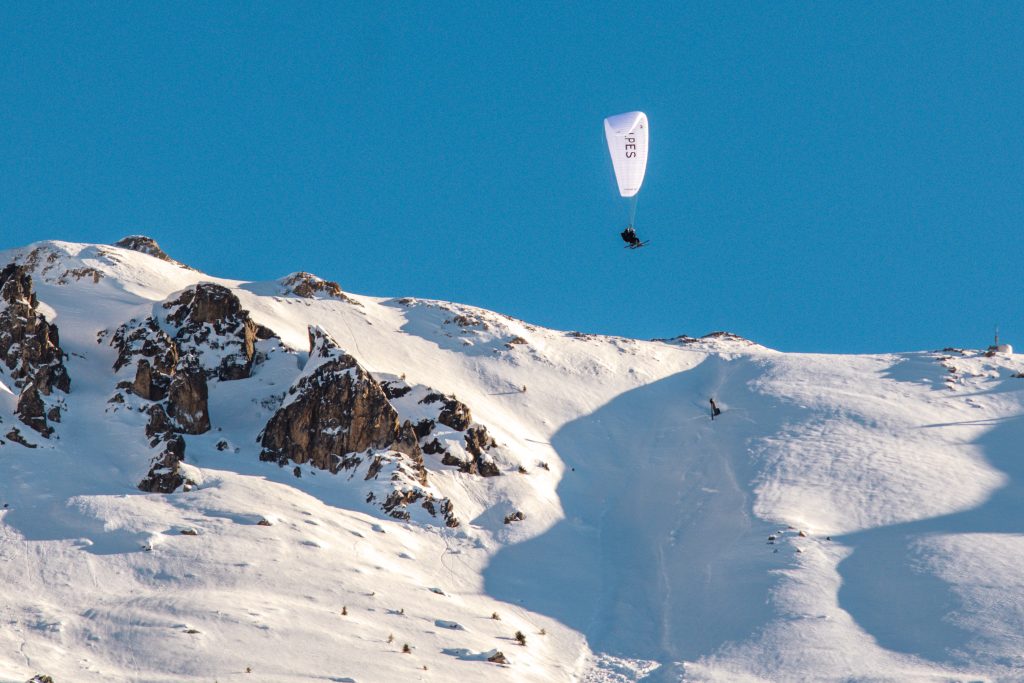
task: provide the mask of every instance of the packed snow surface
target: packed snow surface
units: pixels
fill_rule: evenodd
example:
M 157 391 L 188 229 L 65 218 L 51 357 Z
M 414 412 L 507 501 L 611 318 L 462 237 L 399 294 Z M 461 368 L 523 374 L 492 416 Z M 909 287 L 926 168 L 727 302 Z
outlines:
M 17 423 L 14 385 L 0 372 L 0 680 L 21 681 L 44 672 L 58 681 L 553 681 L 1024 680 L 1024 356 L 963 350 L 855 356 L 780 353 L 728 335 L 647 341 L 548 330 L 480 309 L 445 302 L 360 296 L 295 296 L 284 283 L 221 280 L 133 250 L 47 241 L 0 254 L 0 266 L 14 260 L 31 265 L 42 310 L 58 327 L 72 384 L 62 421 L 49 441 L 22 427 L 34 450 L 1 437 Z M 259 462 L 258 433 L 306 358 L 309 325 L 320 325 L 369 372 L 456 395 L 502 446 L 501 476 L 484 479 L 427 459 L 432 483 L 455 504 L 462 526 L 391 519 L 366 502 L 348 475 Z M 109 331 L 200 281 L 230 287 L 256 322 L 275 331 L 294 354 L 266 366 L 251 384 L 213 383 L 210 396 L 211 432 L 187 438 L 187 460 L 199 487 L 165 496 L 136 489 L 150 463 L 141 414 L 109 403 L 116 386 Z M 714 397 L 723 413 L 712 422 L 707 399 Z

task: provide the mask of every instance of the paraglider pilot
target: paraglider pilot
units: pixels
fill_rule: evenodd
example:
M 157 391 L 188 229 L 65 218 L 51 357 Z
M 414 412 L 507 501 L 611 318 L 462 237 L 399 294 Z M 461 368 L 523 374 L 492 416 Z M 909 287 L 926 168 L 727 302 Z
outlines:
M 628 225 L 620 235 L 622 238 L 629 246 L 634 247 L 640 245 L 641 241 L 637 236 L 635 231 L 632 225 Z

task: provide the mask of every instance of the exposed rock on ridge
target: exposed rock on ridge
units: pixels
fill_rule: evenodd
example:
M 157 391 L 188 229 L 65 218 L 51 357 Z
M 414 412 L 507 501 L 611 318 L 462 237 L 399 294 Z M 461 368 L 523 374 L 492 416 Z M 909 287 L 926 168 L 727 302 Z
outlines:
M 261 459 L 274 462 L 307 464 L 334 473 L 344 470 L 356 470 L 367 462 L 365 480 L 379 480 L 388 470 L 390 484 L 386 493 L 370 491 L 367 502 L 378 501 L 385 512 L 396 518 L 410 518 L 408 507 L 418 502 L 432 515 L 441 514 L 448 526 L 459 525 L 449 500 L 437 498 L 430 490 L 416 431 L 410 420 L 401 421 L 382 386 L 321 328 L 311 326 L 309 330 L 310 354 L 302 374 L 290 388 L 284 403 L 269 421 L 260 438 L 262 448 Z
M 501 471 L 489 453 L 497 445 L 485 426 L 474 422 L 470 408 L 453 396 L 443 394 L 425 387 L 412 387 L 403 380 L 395 379 L 382 380 L 382 386 L 396 408 L 401 414 L 411 416 L 415 420 L 414 429 L 423 452 L 429 455 L 439 455 L 441 464 L 458 467 L 461 472 L 488 477 L 501 475 Z M 445 427 L 452 431 L 439 429 L 438 425 Z
M 223 380 L 234 380 L 250 377 L 256 357 L 256 342 L 276 336 L 272 331 L 254 322 L 235 294 L 225 287 L 210 283 L 202 283 L 184 291 L 177 299 L 163 304 L 163 308 L 169 310 L 165 321 L 178 330 L 174 337 L 180 351 L 206 356 L 218 356 L 217 360 L 204 358 L 204 366 L 208 366 L 208 375 Z
M 398 416 L 381 387 L 351 356 L 341 350 L 329 335 L 320 328 L 309 327 L 310 358 L 303 376 L 287 391 L 290 397 L 268 423 L 261 440 L 264 451 L 261 459 L 302 463 L 309 462 L 317 468 L 337 472 L 343 465 L 341 455 L 376 449 L 390 448 L 407 455 L 414 466 L 421 484 L 425 477 L 420 450 L 411 423 L 399 425 Z
M 147 236 L 141 235 L 131 235 L 123 238 L 116 242 L 114 246 L 132 250 L 152 256 L 159 259 L 189 270 L 194 270 L 194 269 L 172 258 L 163 251 L 155 240 Z
M 134 364 L 134 380 L 120 382 L 119 388 L 144 400 L 158 402 L 145 409 L 151 418 L 146 430 L 152 448 L 162 448 L 154 457 L 148 474 L 138 486 L 145 491 L 170 492 L 187 483 L 178 466 L 185 460 L 185 442 L 181 434 L 203 434 L 211 429 L 208 401 L 208 381 L 230 381 L 249 377 L 262 356 L 257 347 L 260 341 L 275 338 L 272 331 L 255 323 L 233 293 L 221 285 L 202 283 L 184 291 L 173 300 L 162 304 L 159 308 L 168 311 L 165 315 L 130 321 L 116 331 L 110 343 L 119 350 L 114 369 L 118 371 Z
M 57 390 L 65 393 L 70 391 L 70 378 L 63 363 L 65 355 L 60 347 L 58 329 L 38 311 L 38 300 L 33 290 L 32 280 L 28 267 L 12 263 L 4 267 L 0 273 L 0 358 L 6 367 L 15 387 L 21 389 L 16 412 L 22 422 L 47 438 L 53 430 L 48 421 L 60 422 L 60 402 L 43 400 Z
M 311 273 L 300 271 L 289 275 L 282 279 L 281 283 L 285 289 L 285 293 L 291 293 L 299 297 L 312 299 L 321 298 L 330 298 L 361 306 L 358 302 L 344 294 L 337 282 L 323 279 Z

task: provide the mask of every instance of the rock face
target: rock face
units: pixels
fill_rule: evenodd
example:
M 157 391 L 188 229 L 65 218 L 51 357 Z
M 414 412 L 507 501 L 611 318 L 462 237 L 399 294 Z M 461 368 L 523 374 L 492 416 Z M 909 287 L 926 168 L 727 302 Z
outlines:
M 187 434 L 201 434 L 207 432 L 211 427 L 208 411 L 208 388 L 205 373 L 194 356 L 189 355 L 180 363 L 168 389 L 168 405 L 167 414 L 173 421 L 178 430 Z
M 132 250 L 146 254 L 189 270 L 195 270 L 190 267 L 172 258 L 161 249 L 156 241 L 149 237 L 142 235 L 131 235 L 123 238 L 114 244 L 114 246 Z
M 174 432 L 173 426 L 162 405 L 158 403 L 149 408 L 150 419 L 146 429 L 147 436 L 152 438 L 151 444 L 154 448 L 162 446 L 161 452 L 152 460 L 150 470 L 138 486 L 140 490 L 156 493 L 171 493 L 181 487 L 190 483 L 183 474 L 179 466 L 185 459 L 185 443 L 183 438 Z
M 428 390 L 425 396 L 417 401 L 418 406 L 425 406 L 437 411 L 432 417 L 421 417 L 414 428 L 424 454 L 441 455 L 441 464 L 458 467 L 461 472 L 489 477 L 501 475 L 500 469 L 487 453 L 497 445 L 484 426 L 473 422 L 470 408 L 455 397 Z M 464 440 L 459 448 L 455 449 L 447 438 L 444 444 L 435 434 L 437 423 L 462 434 Z M 410 394 L 412 388 L 399 380 L 386 381 L 386 391 L 395 396 L 399 405 L 403 404 L 402 399 Z
M 272 331 L 255 323 L 233 293 L 220 285 L 202 283 L 186 290 L 173 300 L 161 304 L 157 310 L 167 312 L 124 324 L 114 334 L 110 343 L 118 349 L 115 371 L 134 366 L 134 379 L 120 383 L 117 387 L 144 400 L 157 402 L 145 409 L 151 418 L 146 430 L 152 447 L 159 450 L 153 458 L 149 472 L 139 485 L 142 490 L 167 493 L 189 483 L 179 467 L 185 458 L 185 442 L 181 434 L 203 434 L 212 428 L 208 400 L 210 381 L 229 381 L 248 378 L 262 358 L 256 346 L 260 341 L 275 338 Z M 111 401 L 124 402 L 120 393 Z
M 349 355 L 343 352 L 322 329 L 310 327 L 310 360 L 305 373 L 289 390 L 290 397 L 268 423 L 261 440 L 264 451 L 260 458 L 281 462 L 310 463 L 317 468 L 337 472 L 342 465 L 342 455 L 376 449 L 390 448 L 408 456 L 425 479 L 420 450 L 411 424 L 400 425 L 397 414 L 380 385 Z
M 441 515 L 448 526 L 459 526 L 449 499 L 438 499 L 430 489 L 416 430 L 410 420 L 401 421 L 384 388 L 324 331 L 317 327 L 309 327 L 310 349 L 309 360 L 301 375 L 288 391 L 284 402 L 267 424 L 260 437 L 262 460 L 276 462 L 282 466 L 291 463 L 307 464 L 334 473 L 344 470 L 355 471 L 366 464 L 365 481 L 386 479 L 387 485 L 383 491 L 370 491 L 366 502 L 377 503 L 388 515 L 408 520 L 410 506 L 419 502 L 432 516 Z
M 27 425 L 44 436 L 49 436 L 52 432 L 48 419 L 59 422 L 61 409 L 56 405 L 48 406 L 43 397 L 48 397 L 56 391 L 70 392 L 70 378 L 63 363 L 65 353 L 60 349 L 58 327 L 49 323 L 38 310 L 38 300 L 33 290 L 32 279 L 27 267 L 11 263 L 0 270 L 0 357 L 16 387 L 21 389 L 17 410 L 18 417 Z
M 319 298 L 330 298 L 358 305 L 356 301 L 344 294 L 337 282 L 326 280 L 307 272 L 296 272 L 282 279 L 281 283 L 284 288 L 284 293 L 289 293 L 304 298 L 314 299 Z
M 204 359 L 204 365 L 209 367 L 209 375 L 222 380 L 235 380 L 250 377 L 256 358 L 256 342 L 261 339 L 268 339 L 274 336 L 272 331 L 255 323 L 233 293 L 225 287 L 209 283 L 202 283 L 183 292 L 177 299 L 163 304 L 163 308 L 169 311 L 166 318 L 168 324 L 179 329 L 174 338 L 181 352 L 193 352 L 199 355 L 218 356 L 219 360 L 215 362 Z

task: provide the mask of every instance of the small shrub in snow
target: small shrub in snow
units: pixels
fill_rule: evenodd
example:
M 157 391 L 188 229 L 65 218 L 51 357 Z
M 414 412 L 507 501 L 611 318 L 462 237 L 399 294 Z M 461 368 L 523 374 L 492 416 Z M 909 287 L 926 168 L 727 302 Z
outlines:
M 526 645 L 526 637 L 521 631 L 517 631 L 514 636 L 519 645 L 524 646 Z
M 347 608 L 347 606 L 343 606 L 342 610 L 341 611 L 341 615 L 346 616 L 348 615 Z
M 408 643 L 404 643 L 402 647 L 402 652 L 405 654 L 411 654 L 412 650 L 410 645 Z
M 516 511 L 504 517 L 504 524 L 509 524 L 513 522 L 522 521 L 526 519 L 526 515 L 521 511 Z
M 518 472 L 521 474 L 528 474 L 528 471 L 524 466 L 520 465 L 518 467 Z
M 543 636 L 547 635 L 546 633 L 546 629 L 542 628 L 541 628 L 539 632 L 539 635 Z
M 491 616 L 491 619 L 495 620 L 499 620 L 501 619 L 500 615 L 496 612 L 493 612 Z
M 392 643 L 394 642 L 394 635 L 390 633 L 387 639 L 387 643 L 391 644 Z

